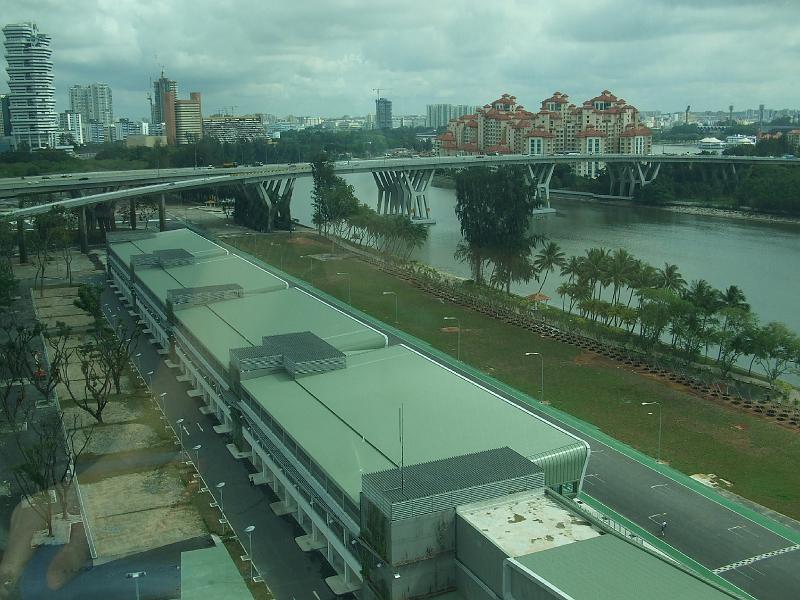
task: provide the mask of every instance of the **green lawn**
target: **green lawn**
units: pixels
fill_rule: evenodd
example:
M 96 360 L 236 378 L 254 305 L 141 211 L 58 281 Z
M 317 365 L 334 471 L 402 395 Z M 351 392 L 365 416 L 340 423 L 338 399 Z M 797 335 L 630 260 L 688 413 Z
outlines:
M 732 491 L 794 518 L 800 518 L 800 481 L 795 466 L 800 463 L 800 435 L 767 421 L 706 400 L 664 382 L 632 372 L 620 364 L 449 303 L 443 302 L 357 258 L 329 261 L 309 260 L 301 255 L 330 252 L 331 244 L 308 235 L 246 235 L 224 240 L 276 267 L 283 263 L 283 270 L 346 302 L 348 295 L 347 276 L 338 276 L 337 272 L 349 273 L 353 306 L 391 325 L 394 321 L 394 296 L 381 294 L 384 290 L 397 293 L 399 321 L 396 327 L 455 357 L 458 343 L 453 321 L 443 320 L 448 315 L 461 319 L 461 359 L 484 372 L 535 397 L 540 397 L 540 357 L 523 355 L 527 352 L 540 352 L 544 358 L 544 399 L 555 407 L 595 425 L 609 435 L 655 457 L 658 431 L 657 409 L 652 415 L 640 402 L 657 401 L 663 404 L 663 425 L 661 457 L 683 473 L 713 473 L 733 483 Z

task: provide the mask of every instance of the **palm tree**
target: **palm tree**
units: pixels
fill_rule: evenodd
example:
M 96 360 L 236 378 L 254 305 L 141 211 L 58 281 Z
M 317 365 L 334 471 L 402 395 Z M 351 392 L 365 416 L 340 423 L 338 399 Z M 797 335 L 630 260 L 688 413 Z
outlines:
M 556 267 L 563 267 L 565 264 L 565 255 L 561 250 L 557 243 L 552 241 L 547 243 L 537 255 L 534 261 L 534 266 L 539 273 L 544 272 L 544 277 L 541 282 L 539 290 L 540 294 L 546 281 L 548 274 L 553 271 Z
M 731 285 L 719 295 L 719 299 L 725 308 L 735 308 L 746 312 L 750 312 L 750 305 L 746 301 L 746 297 L 743 291 L 735 285 Z
M 635 269 L 635 259 L 628 251 L 622 248 L 618 248 L 612 253 L 608 262 L 608 273 L 610 282 L 613 286 L 611 303 L 614 304 L 618 301 L 618 297 L 622 287 L 629 284 Z
M 601 282 L 601 287 L 596 297 L 600 298 L 604 281 L 607 276 L 607 270 L 606 265 L 608 258 L 608 251 L 603 248 L 590 248 L 586 253 L 586 257 L 583 264 L 584 268 L 584 275 L 587 279 L 593 291 L 598 282 Z
M 680 273 L 677 265 L 665 263 L 664 268 L 658 270 L 658 274 L 660 281 L 659 287 L 661 287 L 679 293 L 686 287 L 686 281 Z
M 583 257 L 571 256 L 565 263 L 560 272 L 560 276 L 569 276 L 568 283 L 573 283 L 575 277 L 576 277 L 580 274 L 582 267 L 582 261 L 585 260 Z

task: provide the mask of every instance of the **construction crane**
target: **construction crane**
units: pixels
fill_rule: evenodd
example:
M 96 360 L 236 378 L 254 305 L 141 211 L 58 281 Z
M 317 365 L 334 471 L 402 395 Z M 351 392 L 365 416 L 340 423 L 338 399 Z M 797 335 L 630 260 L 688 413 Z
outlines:
M 691 105 L 687 105 L 685 112 L 685 124 L 688 125 L 689 113 L 691 107 L 689 106 Z
M 387 91 L 391 89 L 389 88 L 374 88 L 371 90 L 376 92 L 376 98 L 380 98 L 381 96 L 380 92 L 383 91 Z

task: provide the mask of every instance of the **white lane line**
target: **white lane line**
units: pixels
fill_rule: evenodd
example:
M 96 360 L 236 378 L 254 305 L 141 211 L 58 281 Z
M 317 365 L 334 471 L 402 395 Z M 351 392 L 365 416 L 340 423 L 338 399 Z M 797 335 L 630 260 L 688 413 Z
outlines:
M 662 487 L 666 487 L 669 485 L 665 483 L 663 484 L 659 484 L 651 485 L 650 488 L 653 489 Z
M 316 600 L 320 600 L 320 598 L 315 590 L 311 591 L 316 599 Z
M 659 518 L 667 516 L 668 513 L 659 513 L 648 516 L 648 519 L 659 524 L 663 521 Z
M 188 436 L 190 436 L 191 435 L 189 431 L 186 427 L 185 425 L 181 425 L 181 426 L 183 430 L 186 434 Z
M 199 422 L 197 423 L 196 424 L 198 428 L 201 432 L 204 432 L 204 430 L 200 424 Z
M 752 557 L 713 569 L 713 573 L 719 574 L 745 566 L 749 566 L 756 562 L 784 554 L 800 550 L 800 544 L 790 546 L 773 551 L 754 556 Z

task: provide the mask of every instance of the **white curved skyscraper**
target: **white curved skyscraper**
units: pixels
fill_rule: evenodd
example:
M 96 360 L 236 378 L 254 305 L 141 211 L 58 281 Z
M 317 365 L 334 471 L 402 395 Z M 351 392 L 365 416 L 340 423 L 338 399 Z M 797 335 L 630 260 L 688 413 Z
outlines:
M 50 45 L 51 37 L 40 32 L 34 23 L 17 23 L 3 27 L 5 41 L 8 81 L 10 92 L 10 109 L 11 133 L 17 145 L 24 142 L 32 148 L 55 147 L 58 126 L 54 93 L 52 51 Z

